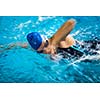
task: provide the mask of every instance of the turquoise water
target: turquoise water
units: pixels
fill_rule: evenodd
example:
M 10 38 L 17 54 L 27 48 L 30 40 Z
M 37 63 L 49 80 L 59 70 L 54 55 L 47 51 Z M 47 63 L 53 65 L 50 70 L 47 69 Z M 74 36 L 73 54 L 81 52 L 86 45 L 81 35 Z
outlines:
M 9 50 L 3 51 L 5 52 L 0 52 L 0 82 L 14 82 L 20 83 L 29 82 L 38 83 L 36 82 L 45 83 L 67 83 L 86 82 L 84 83 L 90 82 L 92 83 L 96 82 L 100 82 L 100 54 L 96 55 L 86 56 L 83 58 L 77 59 L 77 60 L 73 58 L 71 59 L 63 59 L 51 60 L 49 55 L 41 54 L 39 54 L 28 49 L 20 48 L 21 47 L 16 47 Z M 71 33 L 71 34 L 75 39 L 81 41 L 88 40 L 92 40 L 95 38 L 93 37 L 98 37 L 100 40 L 100 17 L 95 16 L 91 17 L 83 16 L 85 17 L 77 16 L 20 16 L 22 17 L 14 16 L 1 16 L 0 19 L 0 45 L 2 45 L 6 47 L 8 44 L 18 42 L 18 41 L 23 42 L 27 42 L 26 37 L 27 34 L 32 31 L 39 32 L 42 34 L 47 36 L 48 38 L 52 36 L 60 27 L 65 21 L 71 18 L 74 18 L 77 22 L 75 27 Z M 84 62 L 84 58 L 89 60 L 88 62 Z

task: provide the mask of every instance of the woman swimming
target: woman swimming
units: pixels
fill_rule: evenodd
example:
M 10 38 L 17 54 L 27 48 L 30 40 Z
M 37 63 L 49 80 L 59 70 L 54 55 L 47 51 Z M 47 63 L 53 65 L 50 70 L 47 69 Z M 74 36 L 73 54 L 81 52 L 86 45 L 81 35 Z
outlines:
M 68 48 L 73 45 L 75 44 L 75 42 L 74 38 L 70 35 L 69 34 L 74 27 L 75 23 L 75 20 L 71 20 L 73 19 L 69 20 L 62 25 L 61 27 L 51 38 L 47 39 L 42 36 L 37 32 L 33 32 L 28 34 L 27 37 L 27 39 L 32 48 L 33 49 L 37 51 L 38 53 L 42 53 L 49 54 L 53 55 L 57 53 L 57 49 L 58 47 L 63 48 Z M 12 48 L 16 46 L 19 46 L 23 48 L 28 48 L 28 43 L 24 43 L 18 42 L 17 43 L 13 43 L 8 46 L 5 50 L 11 49 Z M 3 48 L 3 46 L 0 47 Z
M 32 48 L 33 49 L 36 51 L 38 52 L 36 53 L 41 53 L 55 55 L 60 52 L 60 53 L 64 52 L 63 53 L 64 56 L 66 52 L 72 55 L 80 57 L 81 56 L 85 53 L 80 50 L 77 50 L 79 49 L 75 47 L 75 43 L 76 44 L 80 43 L 74 39 L 69 33 L 71 32 L 75 25 L 75 20 L 71 19 L 69 20 L 63 24 L 60 28 L 52 37 L 48 39 L 41 35 L 39 34 L 41 33 L 36 32 L 32 32 L 27 35 L 27 37 L 28 43 L 23 43 L 19 42 L 10 44 L 5 50 L 7 50 L 17 46 L 19 46 L 23 48 L 27 48 L 29 47 L 28 42 Z M 91 49 L 96 46 L 95 43 L 96 45 L 98 41 L 92 43 L 90 40 L 90 42 L 88 41 L 83 42 L 86 44 L 86 43 L 88 44 L 92 44 L 88 50 Z M 82 49 L 84 48 L 84 45 L 81 45 Z M 3 48 L 3 46 L 0 47 Z
M 53 55 L 57 53 L 57 51 L 58 47 L 63 48 L 68 48 L 73 45 L 75 44 L 75 42 L 74 38 L 70 35 L 69 34 L 74 27 L 75 23 L 75 21 L 73 20 L 68 20 L 68 21 L 64 23 L 61 27 L 52 37 L 48 39 L 44 39 L 39 33 L 35 32 L 30 33 L 27 35 L 27 39 L 32 48 L 34 49 L 39 53 L 51 54 Z

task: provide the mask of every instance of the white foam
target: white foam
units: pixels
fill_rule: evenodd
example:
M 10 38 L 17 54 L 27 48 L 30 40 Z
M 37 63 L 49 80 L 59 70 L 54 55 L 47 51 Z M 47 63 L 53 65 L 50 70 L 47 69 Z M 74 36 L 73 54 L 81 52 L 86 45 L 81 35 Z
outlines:
M 80 30 L 78 30 L 73 34 L 71 35 L 74 36 L 75 36 L 79 34 L 80 32 Z
M 99 54 L 97 55 L 90 55 L 84 56 L 77 60 L 76 60 L 70 64 L 68 65 L 70 65 L 81 62 L 81 61 L 88 60 L 100 60 L 100 55 Z
M 31 20 L 28 20 L 28 21 L 23 24 L 30 24 L 31 22 Z
M 19 29 L 20 31 L 24 28 L 22 27 L 27 27 L 31 22 L 31 20 L 29 20 L 23 23 L 21 23 L 16 27 L 14 29 L 14 30 Z
M 60 54 L 56 54 L 56 55 L 50 57 L 53 59 L 53 60 L 58 62 L 59 61 L 63 58 L 62 57 Z
M 100 54 L 100 51 L 96 51 L 96 52 Z
M 51 16 L 45 17 L 39 16 L 38 19 L 39 21 L 43 21 L 54 18 L 56 16 Z
M 38 19 L 39 21 L 43 21 L 43 17 L 39 16 Z

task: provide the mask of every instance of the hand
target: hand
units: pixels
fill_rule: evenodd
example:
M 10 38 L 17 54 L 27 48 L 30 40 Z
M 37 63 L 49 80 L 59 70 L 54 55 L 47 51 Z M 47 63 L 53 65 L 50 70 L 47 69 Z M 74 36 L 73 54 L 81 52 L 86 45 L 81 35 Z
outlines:
M 23 47 L 21 48 L 27 48 L 28 46 L 28 44 L 27 43 L 23 43 L 21 46 Z
M 28 46 L 28 44 L 26 43 L 17 42 L 16 45 L 22 47 L 23 48 L 27 48 Z

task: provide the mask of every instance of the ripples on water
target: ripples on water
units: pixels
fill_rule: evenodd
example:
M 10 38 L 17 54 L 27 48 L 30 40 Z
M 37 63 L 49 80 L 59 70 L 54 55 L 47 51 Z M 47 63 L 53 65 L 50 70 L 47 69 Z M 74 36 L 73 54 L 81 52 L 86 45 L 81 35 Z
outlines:
M 1 53 L 0 54 L 0 82 L 49 82 L 61 82 L 59 83 L 68 82 L 100 82 L 100 51 L 95 51 L 99 53 L 96 55 L 90 55 L 82 57 L 79 59 L 72 58 L 68 59 L 69 58 L 64 59 L 60 56 L 55 60 L 51 60 L 49 55 L 42 54 L 38 54 L 35 52 L 31 51 L 27 49 L 17 47 L 10 50 L 7 50 Z M 57 16 L 59 17 L 53 16 L 43 17 L 39 16 L 34 17 L 30 17 L 26 16 L 28 17 L 0 17 L 0 45 L 5 45 L 6 48 L 7 44 L 17 42 L 17 41 L 26 42 L 26 36 L 29 32 L 36 31 L 47 36 L 48 38 L 52 36 L 63 23 L 67 20 L 71 18 L 74 18 L 77 22 L 77 23 L 71 34 L 74 38 L 82 42 L 82 41 L 87 40 L 91 40 L 95 38 L 93 37 L 98 37 L 100 40 L 100 17 L 75 17 L 67 16 L 69 17 Z

